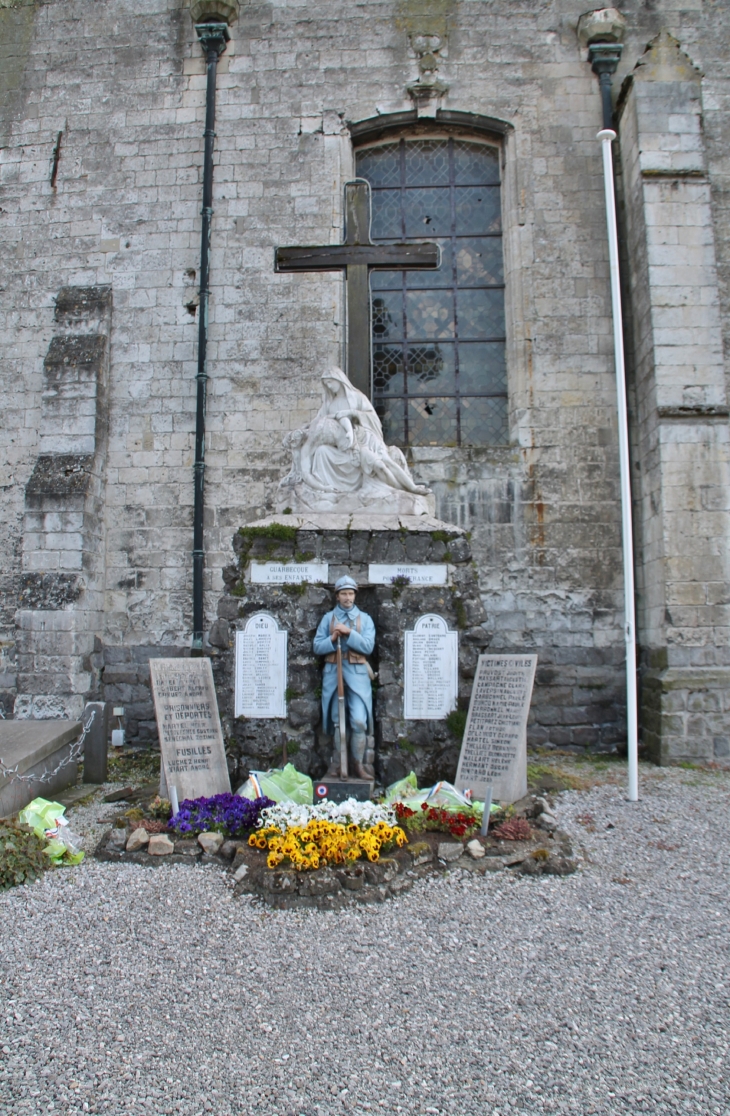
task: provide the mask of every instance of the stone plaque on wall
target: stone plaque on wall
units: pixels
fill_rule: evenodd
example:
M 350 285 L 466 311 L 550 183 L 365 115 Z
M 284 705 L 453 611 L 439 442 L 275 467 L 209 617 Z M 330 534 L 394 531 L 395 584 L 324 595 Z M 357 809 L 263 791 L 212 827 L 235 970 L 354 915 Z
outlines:
M 316 561 L 299 563 L 293 562 L 262 562 L 252 561 L 250 569 L 251 581 L 255 584 L 300 584 L 304 582 L 311 583 L 326 583 L 328 579 L 329 563 Z
M 474 681 L 455 784 L 461 790 L 471 789 L 475 799 L 482 800 L 487 787 L 491 785 L 493 801 L 514 802 L 527 793 L 526 763 L 526 728 L 537 658 L 534 654 L 518 655 L 480 655 Z
M 448 568 L 445 564 L 414 565 L 405 563 L 403 564 L 370 564 L 368 568 L 368 579 L 371 584 L 378 584 L 389 585 L 400 579 L 407 579 L 410 585 L 438 586 L 447 584 Z
M 247 620 L 245 629 L 236 633 L 235 698 L 235 715 L 255 719 L 286 718 L 287 644 L 287 631 L 281 631 L 275 618 L 267 613 L 256 613 Z
M 404 719 L 431 720 L 443 720 L 456 708 L 458 693 L 458 632 L 449 630 L 445 619 L 435 614 L 427 614 L 417 619 L 413 631 L 404 632 L 405 645 L 404 668 Z
M 149 664 L 162 761 L 162 771 L 168 794 L 171 787 L 176 787 L 178 800 L 206 797 L 231 791 L 227 765 L 210 660 L 206 658 L 185 659 L 151 659 Z

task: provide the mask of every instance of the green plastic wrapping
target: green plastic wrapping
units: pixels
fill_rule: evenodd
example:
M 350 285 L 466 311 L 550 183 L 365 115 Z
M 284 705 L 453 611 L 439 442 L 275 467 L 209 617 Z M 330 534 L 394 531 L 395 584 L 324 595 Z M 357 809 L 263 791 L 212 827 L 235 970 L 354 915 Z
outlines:
M 430 806 L 439 807 L 456 813 L 471 809 L 479 816 L 484 813 L 484 801 L 475 801 L 469 802 L 461 792 L 448 782 L 442 781 L 432 786 L 419 790 L 415 773 L 411 772 L 407 777 L 389 786 L 386 791 L 385 801 L 390 804 L 399 802 L 410 809 L 416 811 L 420 810 L 423 803 L 428 802 Z M 499 805 L 493 802 L 490 812 L 499 809 Z
M 417 778 L 415 772 L 411 771 L 408 776 L 399 780 L 392 784 L 386 789 L 385 798 L 385 802 L 389 804 L 396 802 L 405 802 L 407 798 L 411 797 L 418 792 L 418 787 Z
M 38 797 L 18 813 L 18 822 L 32 827 L 39 838 L 43 838 L 46 830 L 56 828 L 56 819 L 64 816 L 65 807 L 61 804 Z
M 50 801 L 39 797 L 18 813 L 18 821 L 22 824 L 32 827 L 36 835 L 41 839 L 45 837 L 46 831 L 58 829 L 58 836 L 48 839 L 44 851 L 50 858 L 54 866 L 71 866 L 80 863 L 84 858 L 84 852 L 79 849 L 75 843 L 81 839 L 71 834 L 67 826 L 57 826 L 57 820 L 63 818 L 66 808 L 59 803 Z
M 313 783 L 310 777 L 300 772 L 289 762 L 283 769 L 273 769 L 266 772 L 252 772 L 244 784 L 238 789 L 237 794 L 252 800 L 263 795 L 277 803 L 294 803 L 302 805 L 313 805 Z

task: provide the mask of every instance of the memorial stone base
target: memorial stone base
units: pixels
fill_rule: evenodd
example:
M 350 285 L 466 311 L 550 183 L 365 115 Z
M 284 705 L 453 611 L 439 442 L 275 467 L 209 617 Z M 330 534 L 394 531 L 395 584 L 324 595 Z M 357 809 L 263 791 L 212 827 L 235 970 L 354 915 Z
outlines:
M 377 638 L 371 664 L 377 676 L 374 686 L 375 766 L 377 780 L 386 785 L 415 770 L 420 784 L 455 778 L 464 716 L 437 720 L 406 720 L 404 716 L 404 635 L 424 613 L 437 613 L 458 635 L 458 705 L 466 712 L 478 656 L 487 646 L 489 637 L 482 625 L 485 618 L 468 540 L 462 532 L 430 522 L 386 529 L 349 529 L 345 518 L 340 526 L 303 528 L 272 523 L 240 529 L 233 543 L 240 562 L 224 571 L 227 591 L 218 604 L 218 618 L 208 634 L 213 653 L 213 667 L 233 787 L 237 787 L 249 771 L 280 765 L 285 742 L 289 759 L 302 771 L 320 780 L 327 769 L 334 745 L 322 732 L 320 705 L 322 664 L 312 652 L 312 641 L 321 616 L 332 607 L 334 581 L 348 571 L 361 587 L 356 603 L 375 620 Z M 288 634 L 286 718 L 255 719 L 235 716 L 235 635 L 253 614 L 268 612 Z M 328 564 L 328 584 L 260 584 L 251 581 L 251 562 L 289 563 L 320 562 Z M 432 586 L 409 584 L 371 584 L 368 580 L 370 564 L 447 565 L 447 584 Z

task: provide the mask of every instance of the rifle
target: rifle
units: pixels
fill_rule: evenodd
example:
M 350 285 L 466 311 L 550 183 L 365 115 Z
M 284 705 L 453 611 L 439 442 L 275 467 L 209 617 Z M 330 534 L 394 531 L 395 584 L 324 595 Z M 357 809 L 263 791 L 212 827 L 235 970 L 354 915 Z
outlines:
M 336 652 L 339 726 L 340 732 L 340 775 L 343 780 L 348 778 L 347 736 L 346 731 L 346 720 L 344 686 L 342 662 L 341 638 L 338 633 Z

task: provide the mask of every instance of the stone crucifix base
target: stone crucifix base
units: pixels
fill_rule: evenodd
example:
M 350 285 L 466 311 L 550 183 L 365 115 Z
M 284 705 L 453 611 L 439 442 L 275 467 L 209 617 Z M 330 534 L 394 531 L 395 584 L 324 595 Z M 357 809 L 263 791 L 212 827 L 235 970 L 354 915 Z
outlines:
M 322 780 L 332 758 L 333 740 L 321 732 L 321 663 L 312 652 L 312 639 L 321 616 L 332 606 L 334 581 L 349 572 L 360 585 L 356 603 L 374 619 L 377 635 L 371 663 L 377 677 L 374 685 L 375 767 L 377 781 L 385 786 L 415 770 L 420 785 L 455 776 L 460 746 L 460 718 L 406 719 L 404 715 L 404 637 L 424 614 L 441 616 L 449 630 L 458 633 L 458 705 L 463 712 L 467 709 L 478 655 L 485 650 L 489 636 L 481 625 L 485 618 L 468 540 L 462 531 L 428 516 L 415 516 L 405 523 L 396 516 L 374 520 L 327 516 L 324 523 L 303 516 L 281 515 L 241 528 L 233 541 L 239 563 L 223 571 L 228 592 L 219 601 L 217 619 L 210 631 L 215 682 L 235 789 L 249 772 L 281 765 L 285 743 L 289 760 L 315 780 Z M 287 636 L 286 718 L 255 719 L 235 716 L 235 636 L 257 612 L 270 614 Z M 394 584 L 377 584 L 369 578 L 374 566 L 447 567 L 446 585 L 409 584 L 403 577 Z M 327 584 L 301 583 L 264 584 L 251 579 L 260 576 L 266 562 L 278 571 L 307 563 L 326 564 Z

